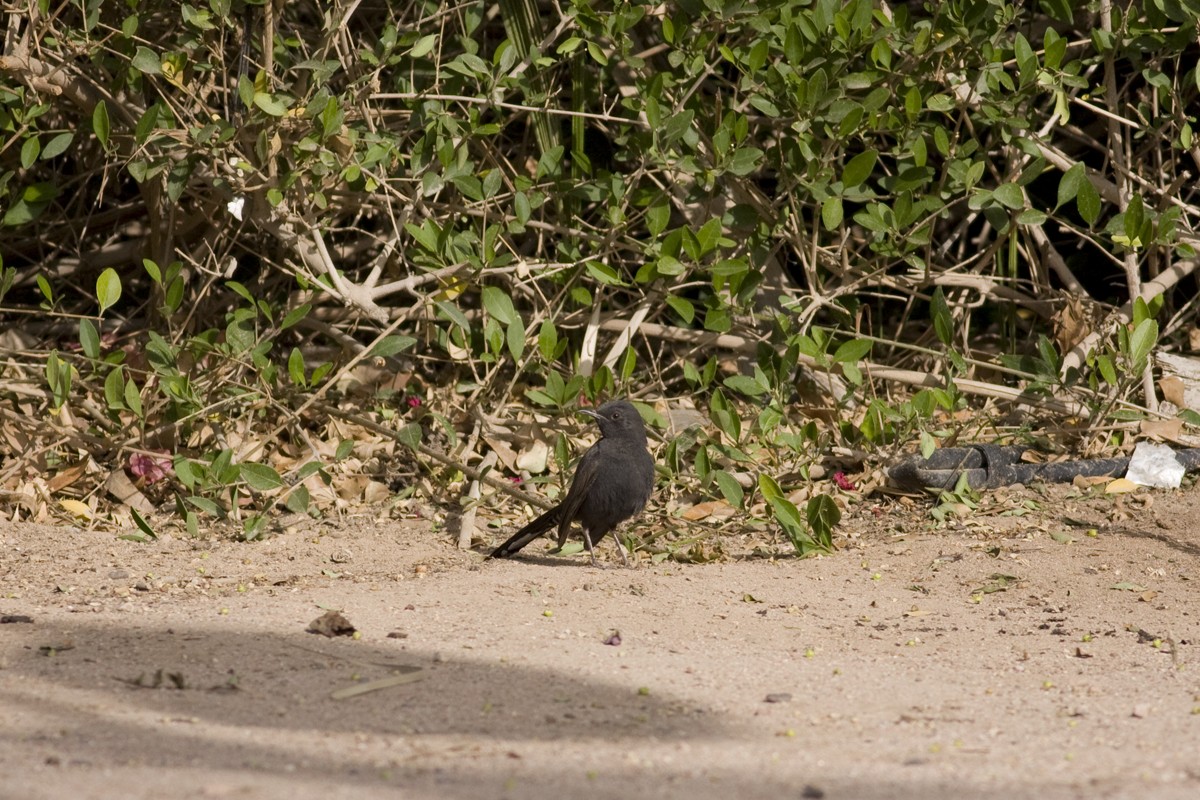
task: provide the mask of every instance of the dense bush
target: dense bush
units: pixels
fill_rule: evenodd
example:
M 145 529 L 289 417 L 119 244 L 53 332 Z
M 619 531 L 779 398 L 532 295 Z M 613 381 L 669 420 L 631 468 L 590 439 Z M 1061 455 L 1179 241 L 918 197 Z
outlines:
M 813 520 L 822 539 L 835 509 L 817 494 L 804 520 L 786 495 L 832 447 L 859 454 L 1005 424 L 1029 431 L 1043 416 L 956 415 L 973 401 L 1075 417 L 1080 427 L 1156 410 L 1149 356 L 1154 345 L 1184 340 L 1193 328 L 1200 145 L 1193 140 L 1199 78 L 1196 3 L 920 2 L 617 3 L 406 3 L 96 2 L 4 4 L 8 22 L 0 71 L 0 258 L 0 411 L 0 487 L 16 493 L 40 475 L 88 465 L 57 490 L 79 494 L 124 466 L 148 488 L 147 459 L 170 457 L 169 490 L 185 516 L 230 513 L 252 496 L 309 508 L 309 493 L 350 450 L 325 415 L 358 410 L 399 430 L 406 447 L 431 438 L 465 464 L 488 448 L 470 411 L 521 399 L 555 412 L 612 393 L 691 400 L 712 425 L 669 431 L 662 462 L 678 491 L 709 493 L 743 509 L 759 491 L 802 549 Z M 666 406 L 646 405 L 647 416 L 664 426 Z M 554 450 L 562 467 L 570 454 L 561 437 Z

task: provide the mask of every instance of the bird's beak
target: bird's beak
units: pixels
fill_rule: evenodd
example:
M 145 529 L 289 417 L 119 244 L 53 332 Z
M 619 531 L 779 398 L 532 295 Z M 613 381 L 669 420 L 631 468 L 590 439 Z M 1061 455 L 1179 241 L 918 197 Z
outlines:
M 585 408 L 579 408 L 578 413 L 584 414 L 592 417 L 596 419 L 602 419 L 601 415 L 595 411 L 591 409 Z

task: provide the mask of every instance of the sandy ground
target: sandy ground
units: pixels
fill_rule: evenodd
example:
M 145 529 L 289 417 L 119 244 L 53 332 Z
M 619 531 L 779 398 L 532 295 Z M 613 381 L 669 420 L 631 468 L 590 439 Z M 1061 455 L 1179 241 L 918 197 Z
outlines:
M 995 508 L 1039 507 L 1022 517 L 980 512 L 958 527 L 934 529 L 925 509 L 890 504 L 849 514 L 837 554 L 827 557 L 596 569 L 581 559 L 545 558 L 535 543 L 527 560 L 485 563 L 425 524 L 360 517 L 310 525 L 255 543 L 169 538 L 147 545 L 118 540 L 110 533 L 0 523 L 0 791 L 2 798 L 709 798 L 1197 798 L 1200 788 L 1200 496 L 1194 489 L 1127 500 L 1072 500 L 1067 488 L 1045 495 L 1021 489 Z M 305 631 L 327 609 L 341 609 L 362 638 L 326 638 Z M 391 676 L 402 682 L 343 699 L 332 693 Z

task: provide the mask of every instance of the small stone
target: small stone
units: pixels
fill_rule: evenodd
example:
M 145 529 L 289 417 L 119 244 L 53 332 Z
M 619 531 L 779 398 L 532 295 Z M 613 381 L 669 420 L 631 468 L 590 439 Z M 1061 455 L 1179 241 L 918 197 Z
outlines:
M 115 580 L 121 580 L 129 578 L 130 574 L 128 570 L 121 568 L 117 568 L 110 571 L 108 578 Z
M 789 693 L 769 693 L 764 700 L 768 703 L 783 703 L 790 702 L 793 696 Z

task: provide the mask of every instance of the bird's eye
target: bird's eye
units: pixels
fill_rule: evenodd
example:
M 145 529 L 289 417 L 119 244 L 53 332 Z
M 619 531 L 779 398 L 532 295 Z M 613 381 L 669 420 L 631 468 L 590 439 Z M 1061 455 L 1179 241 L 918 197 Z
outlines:
M 619 411 L 616 411 L 612 412 L 612 417 L 615 421 L 615 419 L 619 419 L 621 415 Z

